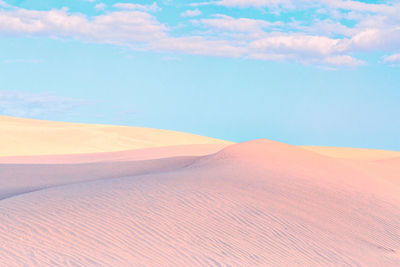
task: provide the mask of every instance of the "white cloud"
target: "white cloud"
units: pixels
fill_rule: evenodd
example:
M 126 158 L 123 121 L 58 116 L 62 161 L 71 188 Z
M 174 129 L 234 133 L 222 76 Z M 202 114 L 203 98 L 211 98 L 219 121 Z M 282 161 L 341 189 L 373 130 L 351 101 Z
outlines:
M 293 60 L 296 59 L 292 56 L 294 55 L 280 54 L 276 53 L 260 52 L 252 52 L 254 53 L 250 53 L 247 57 L 251 59 L 265 60 L 270 61 L 280 61 L 289 60 Z
M 137 10 L 142 11 L 155 12 L 160 10 L 156 2 L 152 2 L 154 3 L 150 5 L 145 5 L 129 3 L 117 3 L 113 5 L 113 7 L 124 10 Z
M 328 65 L 339 66 L 354 66 L 352 67 L 364 65 L 367 63 L 347 55 L 336 55 L 338 56 L 333 56 L 324 58 L 322 62 Z
M 199 9 L 195 9 L 193 10 L 187 10 L 181 13 L 180 15 L 183 17 L 193 17 L 201 15 L 201 11 Z
M 60 10 L 40 11 L 34 11 L 22 9 L 18 9 L 13 11 L 0 11 L 0 34 L 12 35 L 21 34 L 35 36 L 42 36 L 62 38 L 71 38 L 81 40 L 117 44 L 131 44 L 145 42 L 165 36 L 165 32 L 166 27 L 158 22 L 154 17 L 147 13 L 136 11 L 120 11 L 88 18 L 81 14 L 70 14 L 64 9 Z
M 95 9 L 98 11 L 104 10 L 106 7 L 107 6 L 103 3 L 100 3 L 95 5 Z
M 276 53 L 277 52 L 270 53 L 266 52 L 264 53 L 253 53 L 248 56 L 249 58 L 254 59 L 273 61 L 296 61 L 305 64 L 315 64 L 321 66 L 342 66 L 355 67 L 367 64 L 366 62 L 347 55 L 340 55 L 324 57 L 317 57 L 319 56 L 311 57 L 305 57 L 301 54 L 294 54 Z
M 343 0 L 323 0 L 325 1 L 320 1 L 324 4 L 333 8 L 337 8 L 347 10 L 359 11 L 375 13 L 391 13 L 393 10 L 393 5 L 382 4 L 364 3 L 359 1 Z
M 27 117 L 31 117 L 43 115 L 51 115 L 55 113 L 71 114 L 75 112 L 77 108 L 88 104 L 91 102 L 83 100 L 57 96 L 49 93 L 36 93 L 7 90 L 0 90 L 0 114 L 12 116 Z
M 228 41 L 224 40 L 217 40 L 207 39 L 203 37 L 199 36 L 190 36 L 188 37 L 166 38 L 152 44 L 152 48 L 159 51 L 165 51 L 182 52 L 191 54 L 202 55 L 214 56 L 229 57 L 239 57 L 245 54 L 247 50 L 247 48 L 239 46 L 232 44 Z
M 292 60 L 306 64 L 315 64 L 357 66 L 366 63 L 352 56 L 356 53 L 368 53 L 378 51 L 389 53 L 397 53 L 400 46 L 400 17 L 396 13 L 400 8 L 400 4 L 370 4 L 354 1 L 328 0 L 317 1 L 313 0 L 221 0 L 217 2 L 204 3 L 243 7 L 249 6 L 278 8 L 282 12 L 293 12 L 293 8 L 309 8 L 310 16 L 303 20 L 269 21 L 258 19 L 228 16 L 224 14 L 215 14 L 196 20 L 190 20 L 191 26 L 186 28 L 186 33 L 174 34 L 174 29 L 158 21 L 154 12 L 160 9 L 156 3 L 145 5 L 126 3 L 119 3 L 112 5 L 119 10 L 90 17 L 80 13 L 71 13 L 67 9 L 39 11 L 16 8 L 8 9 L 0 8 L 0 36 L 10 35 L 70 39 L 127 46 L 131 48 L 164 52 L 177 52 L 202 55 L 249 58 L 265 60 Z M 181 16 L 193 16 L 202 14 L 199 9 L 182 11 Z M 352 24 L 345 25 L 341 23 L 344 18 L 353 20 Z M 96 9 L 103 9 L 105 5 L 98 3 Z M 186 20 L 179 24 L 185 27 Z
M 199 4 L 213 4 L 225 6 L 230 7 L 238 7 L 242 8 L 251 7 L 263 8 L 261 7 L 276 8 L 281 7 L 290 9 L 297 8 L 309 8 L 319 6 L 325 6 L 330 8 L 347 10 L 367 12 L 376 13 L 384 12 L 385 13 L 393 13 L 393 7 L 398 7 L 398 4 L 382 4 L 364 3 L 359 1 L 345 0 L 220 0 L 213 2 L 204 2 Z
M 366 63 L 351 56 L 342 54 L 347 45 L 341 40 L 324 37 L 292 34 L 287 34 L 285 35 L 274 35 L 251 42 L 249 46 L 250 53 L 248 57 L 253 59 L 287 61 L 296 61 L 305 64 L 312 64 L 334 66 L 351 66 L 351 67 L 363 65 Z
M 353 49 L 358 50 L 370 51 L 375 50 L 381 50 L 390 51 L 396 49 L 400 46 L 400 26 L 397 27 L 381 29 L 373 28 L 364 30 L 358 33 L 352 37 L 352 41 Z
M 138 11 L 119 11 L 88 18 L 80 14 L 68 14 L 66 10 L 34 11 L 19 9 L 13 12 L 5 11 L 0 11 L 0 34 L 42 36 L 73 39 L 128 46 L 137 49 L 151 49 L 159 51 L 174 51 L 201 55 L 224 56 L 232 56 L 236 57 L 243 53 L 243 48 L 234 46 L 225 40 L 210 40 L 201 36 L 173 37 L 167 34 L 167 27 L 160 23 L 151 15 L 147 13 Z
M 228 16 L 219 14 L 214 16 L 216 17 L 212 19 L 201 19 L 201 23 L 215 29 L 223 30 L 233 32 L 251 32 L 262 31 L 263 28 L 274 26 L 280 26 L 284 25 L 280 22 L 269 22 L 264 20 L 260 20 L 244 18 L 235 18 Z
M 262 39 L 256 40 L 250 43 L 250 48 L 260 51 L 267 51 L 271 52 L 274 51 L 278 53 L 292 53 L 297 52 L 308 55 L 316 54 L 319 55 L 329 55 L 335 53 L 341 52 L 345 49 L 340 39 L 332 39 L 327 37 L 319 36 L 300 35 L 292 34 L 282 35 L 270 36 Z
M 1 0 L 0 1 L 0 7 L 7 8 L 11 8 L 12 6 Z
M 359 32 L 359 30 L 349 27 L 344 25 L 339 22 L 336 22 L 331 19 L 326 19 L 322 20 L 315 20 L 313 24 L 309 25 L 304 25 L 300 22 L 296 21 L 290 22 L 287 26 L 294 30 L 297 30 L 303 33 L 308 34 L 323 36 L 323 35 L 328 36 L 342 35 L 348 37 L 350 37 Z
M 291 0 L 220 0 L 213 3 L 224 6 L 233 7 L 235 7 L 234 6 L 243 8 L 248 7 L 275 7 L 282 6 L 289 7 L 293 5 Z
M 385 56 L 384 58 L 384 62 L 387 63 L 400 63 L 400 54 L 393 54 L 389 56 Z

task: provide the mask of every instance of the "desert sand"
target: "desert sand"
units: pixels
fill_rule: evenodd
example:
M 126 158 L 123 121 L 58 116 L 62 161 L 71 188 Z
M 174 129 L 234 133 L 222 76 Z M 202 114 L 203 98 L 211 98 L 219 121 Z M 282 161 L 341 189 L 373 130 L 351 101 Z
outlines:
M 324 155 L 337 158 L 341 158 L 359 160 L 377 160 L 391 158 L 400 157 L 400 151 L 392 151 L 373 149 L 354 148 L 338 147 L 334 147 L 312 146 L 299 146 L 301 147 L 318 153 Z
M 10 117 L 0 115 L 0 125 L 1 129 L 0 134 L 0 156 L 52 155 L 57 154 L 75 154 L 119 151 L 143 148 L 193 144 L 231 144 L 232 142 L 186 133 L 164 130 L 122 126 L 60 122 Z
M 114 161 L 146 160 L 182 156 L 195 156 L 206 155 L 214 153 L 229 145 L 230 144 L 204 144 L 182 145 L 162 147 L 155 147 L 122 151 L 107 152 L 91 153 L 71 154 L 42 155 L 18 156 L 0 156 L 0 163 L 29 164 L 60 164 L 83 163 Z
M 307 148 L 261 139 L 238 144 L 218 143 L 183 144 L 134 150 L 123 146 L 126 151 L 83 154 L 48 156 L 12 156 L 12 145 L 0 164 L 0 266 L 396 266 L 400 266 L 400 159 L 395 152 L 379 152 L 374 156 L 371 149 L 366 157 L 357 149 L 348 154 L 326 153 Z

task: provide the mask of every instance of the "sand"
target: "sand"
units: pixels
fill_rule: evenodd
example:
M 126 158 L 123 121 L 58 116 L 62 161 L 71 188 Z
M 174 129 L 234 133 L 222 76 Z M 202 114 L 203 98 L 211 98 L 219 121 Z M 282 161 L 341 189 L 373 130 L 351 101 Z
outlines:
M 0 156 L 0 163 L 29 164 L 61 164 L 84 163 L 118 161 L 146 160 L 182 156 L 198 156 L 211 154 L 217 152 L 230 144 L 195 144 L 193 145 L 185 145 L 162 147 L 155 147 L 123 151 L 105 152 L 93 153 L 49 155 L 13 156 Z
M 335 147 L 313 146 L 299 146 L 301 147 L 318 153 L 327 156 L 331 157 L 348 159 L 363 160 L 375 160 L 391 158 L 396 157 L 400 157 L 400 151 L 392 151 L 373 149 L 354 148 L 340 147 Z
M 232 144 L 232 142 L 185 133 L 172 131 L 134 127 L 76 123 L 58 122 L 39 120 L 0 116 L 0 156 L 52 155 L 61 154 L 74 154 L 103 152 L 122 151 L 143 148 L 195 144 Z
M 145 149 L 138 151 L 99 154 L 98 161 L 95 155 L 64 155 L 53 161 L 45 157 L 29 157 L 15 163 L 0 163 L 0 266 L 305 266 L 400 266 L 400 157 L 381 157 L 363 160 L 325 155 L 304 148 L 266 140 L 256 140 L 239 144 L 217 147 L 189 146 L 178 151 L 176 147 L 163 148 L 157 157 L 157 151 Z

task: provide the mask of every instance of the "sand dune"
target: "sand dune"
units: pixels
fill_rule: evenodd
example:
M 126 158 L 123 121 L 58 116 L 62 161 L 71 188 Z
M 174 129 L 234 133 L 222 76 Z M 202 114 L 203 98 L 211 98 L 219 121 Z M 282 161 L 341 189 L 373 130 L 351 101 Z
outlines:
M 3 198 L 0 203 L 0 266 L 7 266 L 194 266 L 318 266 L 400 266 L 400 185 L 393 175 L 387 179 L 387 166 L 396 170 L 398 159 L 368 160 L 343 159 L 324 155 L 302 148 L 266 140 L 258 140 L 229 146 L 214 154 L 146 160 L 96 162 L 81 164 L 0 164 L 0 187 L 3 191 Z
M 377 160 L 391 158 L 396 157 L 400 157 L 400 151 L 392 151 L 373 149 L 352 148 L 340 147 L 335 147 L 313 146 L 299 146 L 311 151 L 316 152 L 323 155 L 332 157 L 348 159 L 363 160 Z
M 231 144 L 231 142 L 186 133 L 164 130 L 152 129 L 137 127 L 130 127 L 106 125 L 73 123 L 47 121 L 39 120 L 0 116 L 0 156 L 13 156 L 71 154 L 104 152 L 119 151 L 153 147 L 195 144 Z
M 229 145 L 230 144 L 195 144 L 193 145 L 186 145 L 162 147 L 156 147 L 123 151 L 105 152 L 82 154 L 47 155 L 21 156 L 0 156 L 0 164 L 10 163 L 17 164 L 66 164 L 81 163 L 126 161 L 141 160 L 145 160 L 183 156 L 196 156 L 212 154 L 220 150 Z

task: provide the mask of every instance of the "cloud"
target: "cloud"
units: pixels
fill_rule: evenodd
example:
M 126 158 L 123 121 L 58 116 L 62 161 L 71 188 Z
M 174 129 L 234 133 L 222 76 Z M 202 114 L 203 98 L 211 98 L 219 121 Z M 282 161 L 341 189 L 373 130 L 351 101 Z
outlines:
M 11 8 L 14 7 L 1 0 L 0 1 L 0 7 L 7 8 Z
M 40 36 L 60 38 L 71 38 L 79 40 L 91 41 L 115 44 L 136 45 L 140 46 L 141 42 L 147 42 L 165 36 L 165 27 L 157 21 L 154 17 L 147 13 L 138 11 L 120 11 L 88 18 L 81 14 L 69 14 L 66 9 L 45 11 L 36 11 L 21 9 L 10 11 L 0 11 L 0 34 L 5 35 L 17 35 Z
M 199 9 L 195 9 L 193 10 L 187 10 L 181 13 L 180 15 L 183 17 L 193 17 L 201 15 L 201 11 Z
M 353 49 L 366 51 L 379 50 L 390 51 L 396 49 L 400 46 L 400 26 L 397 27 L 380 29 L 381 28 L 376 28 L 366 29 L 360 32 L 353 36 L 351 40 L 352 42 Z
M 117 3 L 113 5 L 113 7 L 124 10 L 137 10 L 142 11 L 155 12 L 161 10 L 158 6 L 156 2 L 152 2 L 154 3 L 150 5 L 145 5 L 129 3 Z
M 253 32 L 262 31 L 263 28 L 274 26 L 280 26 L 284 25 L 280 22 L 271 22 L 263 20 L 250 19 L 246 18 L 234 18 L 226 15 L 218 14 L 212 19 L 202 19 L 200 22 L 204 25 L 208 26 L 214 29 L 223 30 L 233 32 Z
M 274 16 L 274 21 L 245 17 L 229 16 L 225 14 L 203 14 L 201 19 L 183 20 L 177 24 L 187 31 L 177 31 L 175 26 L 162 23 L 157 19 L 158 13 L 153 12 L 160 10 L 155 2 L 150 5 L 144 5 L 128 3 L 117 3 L 112 6 L 117 9 L 91 17 L 81 13 L 71 13 L 66 8 L 43 11 L 29 10 L 18 8 L 6 9 L 0 7 L 0 36 L 27 36 L 79 40 L 87 42 L 105 43 L 129 47 L 133 49 L 163 52 L 172 52 L 210 56 L 245 58 L 264 60 L 286 60 L 310 64 L 340 66 L 358 66 L 366 63 L 353 55 L 361 58 L 364 54 L 377 52 L 398 53 L 400 44 L 400 4 L 372 4 L 355 1 L 327 0 L 318 1 L 310 0 L 221 0 L 196 4 L 221 5 L 232 7 L 264 7 L 280 10 Z M 198 8 L 182 11 L 181 16 L 192 17 L 202 14 Z M 306 15 L 296 19 L 287 20 L 288 15 L 292 16 L 292 12 L 299 12 Z M 99 10 L 105 7 L 100 3 L 95 6 Z
M 56 113 L 69 114 L 73 114 L 77 108 L 89 104 L 89 101 L 57 96 L 50 93 L 35 93 L 7 90 L 0 90 L 0 114 L 12 116 L 31 117 L 45 115 L 51 115 Z
M 400 54 L 393 54 L 389 56 L 385 56 L 384 58 L 384 62 L 387 63 L 400 63 Z
M 325 63 L 326 65 L 335 66 L 350 66 L 354 67 L 364 65 L 367 63 L 365 61 L 359 60 L 350 56 L 346 55 L 336 55 L 338 56 L 325 57 L 321 63 Z
M 224 57 L 233 57 L 235 58 L 243 56 L 246 52 L 247 48 L 237 45 L 232 44 L 226 40 L 217 40 L 207 39 L 201 36 L 191 36 L 185 37 L 166 38 L 158 42 L 154 42 L 152 46 L 154 50 L 162 51 L 181 52 L 191 54 Z
M 327 6 L 334 8 L 342 9 L 347 10 L 359 11 L 375 13 L 391 13 L 393 10 L 393 5 L 382 4 L 364 3 L 359 1 L 343 0 L 323 0 L 325 1 L 320 1 Z
M 95 5 L 95 9 L 98 11 L 104 10 L 106 7 L 107 6 L 103 3 L 100 3 Z
M 343 51 L 346 49 L 347 45 L 343 40 L 333 39 L 327 37 L 292 34 L 287 34 L 283 35 L 275 35 L 253 41 L 249 45 L 251 51 L 248 57 L 254 59 L 266 60 L 289 61 L 287 60 L 296 61 L 305 64 L 310 64 L 334 66 L 346 66 L 353 67 L 363 65 L 366 63 L 365 62 L 348 55 L 342 55 Z
M 11 11 L 0 11 L 0 34 L 5 35 L 17 35 L 40 36 L 59 38 L 69 38 L 80 40 L 128 46 L 135 49 L 140 49 L 162 51 L 171 51 L 202 55 L 221 56 L 232 56 L 237 57 L 242 53 L 243 49 L 235 46 L 224 40 L 211 40 L 202 36 L 174 37 L 167 34 L 168 28 L 164 25 L 160 23 L 151 15 L 145 12 L 137 11 L 118 11 L 89 18 L 81 14 L 69 14 L 66 9 L 45 11 L 34 11 L 22 9 Z
M 297 21 L 293 21 L 287 24 L 286 27 L 290 28 L 294 31 L 298 31 L 306 34 L 322 36 L 335 36 L 339 35 L 347 37 L 351 37 L 359 32 L 357 29 L 351 28 L 329 18 L 321 20 L 317 19 L 310 25 L 304 25 Z
M 340 52 L 344 50 L 341 40 L 337 39 L 332 39 L 327 37 L 319 36 L 301 35 L 287 34 L 285 35 L 270 36 L 262 39 L 256 40 L 250 43 L 250 47 L 255 50 L 259 51 L 263 51 L 276 52 L 279 54 L 286 53 L 292 53 L 296 52 L 300 53 L 304 55 L 328 55 Z
M 213 3 L 217 5 L 232 7 L 239 7 L 243 8 L 250 7 L 277 7 L 279 6 L 292 7 L 293 5 L 291 0 L 221 0 L 214 2 L 210 2 L 209 4 Z
M 261 8 L 265 7 L 270 8 L 285 8 L 289 9 L 302 8 L 314 8 L 317 6 L 323 6 L 331 8 L 338 9 L 357 11 L 376 13 L 384 12 L 387 13 L 393 13 L 393 7 L 399 6 L 395 4 L 391 5 L 383 4 L 363 3 L 363 2 L 348 0 L 314 0 L 218 0 L 220 1 L 208 2 L 199 3 L 201 4 L 218 5 L 230 7 L 238 7 L 242 8 L 251 7 Z

